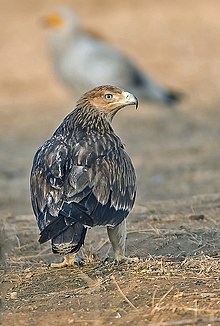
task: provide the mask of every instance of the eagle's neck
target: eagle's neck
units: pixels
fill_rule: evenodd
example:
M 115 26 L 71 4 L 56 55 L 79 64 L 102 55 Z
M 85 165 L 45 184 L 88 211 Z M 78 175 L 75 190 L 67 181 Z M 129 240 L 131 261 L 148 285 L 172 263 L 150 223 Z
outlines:
M 96 133 L 102 135 L 114 132 L 111 123 L 112 117 L 108 117 L 102 112 L 98 111 L 94 108 L 90 106 L 82 106 L 84 107 L 77 106 L 75 110 L 70 113 L 64 120 L 56 132 L 61 133 L 74 133 L 75 135 L 79 133 L 81 134 L 84 133 L 87 135 L 91 133 Z

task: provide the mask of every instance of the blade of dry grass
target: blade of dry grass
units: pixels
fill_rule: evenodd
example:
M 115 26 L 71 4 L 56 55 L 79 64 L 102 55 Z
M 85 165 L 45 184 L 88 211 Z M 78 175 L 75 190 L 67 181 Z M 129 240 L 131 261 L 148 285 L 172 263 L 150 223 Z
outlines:
M 138 310 L 136 306 L 128 299 L 119 286 L 113 274 L 111 277 L 111 278 L 116 286 L 117 288 L 117 289 L 121 295 L 126 301 L 134 310 Z

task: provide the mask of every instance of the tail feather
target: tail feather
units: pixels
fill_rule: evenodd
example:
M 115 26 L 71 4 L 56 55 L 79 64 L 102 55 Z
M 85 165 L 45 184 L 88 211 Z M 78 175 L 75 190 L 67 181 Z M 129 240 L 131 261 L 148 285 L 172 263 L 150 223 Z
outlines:
M 44 228 L 40 234 L 39 242 L 42 244 L 53 238 L 58 236 L 70 226 L 72 224 L 67 224 L 63 217 L 61 216 L 59 216 L 55 218 L 54 219 L 49 225 Z
M 167 92 L 165 96 L 165 102 L 167 105 L 171 105 L 171 106 L 176 104 L 180 102 L 183 96 L 183 94 L 179 92 L 170 90 L 170 91 Z
M 69 227 L 57 236 L 52 239 L 52 249 L 53 253 L 57 253 L 66 255 L 66 254 L 74 252 L 77 252 L 84 243 L 84 241 L 86 234 L 87 229 L 83 225 L 79 223 L 75 223 Z
M 39 240 L 40 243 L 43 243 L 49 240 L 52 240 L 52 250 L 54 253 L 67 254 L 73 252 L 77 252 L 84 243 L 84 241 L 86 234 L 87 228 L 85 227 L 74 219 L 60 215 L 53 220 L 41 233 Z
M 77 203 L 74 203 L 70 204 L 64 203 L 64 204 L 60 213 L 58 217 L 51 216 L 50 220 L 51 220 L 49 224 L 41 231 L 39 241 L 41 243 L 47 242 L 49 240 L 59 236 L 62 233 L 77 222 L 82 225 L 93 226 L 93 221 L 90 216 L 86 213 L 85 208 L 81 205 Z

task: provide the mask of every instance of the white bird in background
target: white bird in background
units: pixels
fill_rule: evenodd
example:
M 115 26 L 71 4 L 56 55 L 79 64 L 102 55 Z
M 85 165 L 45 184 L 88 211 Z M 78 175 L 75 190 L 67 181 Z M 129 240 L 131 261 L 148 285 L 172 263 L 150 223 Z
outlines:
M 45 22 L 48 27 L 48 41 L 52 59 L 56 73 L 66 86 L 72 89 L 76 96 L 92 88 L 103 84 L 116 85 L 125 89 L 131 92 L 140 99 L 156 101 L 169 105 L 177 103 L 181 97 L 180 93 L 167 89 L 161 86 L 145 74 L 124 54 L 105 41 L 86 31 L 81 28 L 79 20 L 75 13 L 70 9 L 66 7 L 59 7 L 51 14 L 45 17 Z

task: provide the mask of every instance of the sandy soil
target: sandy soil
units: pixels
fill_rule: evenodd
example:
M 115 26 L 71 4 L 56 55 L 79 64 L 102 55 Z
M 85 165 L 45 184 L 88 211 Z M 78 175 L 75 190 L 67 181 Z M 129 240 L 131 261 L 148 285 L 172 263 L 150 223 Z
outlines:
M 84 2 L 76 0 L 64 2 L 72 5 L 80 15 L 85 26 L 101 33 L 114 44 L 135 59 L 142 68 L 164 84 L 185 93 L 185 97 L 178 107 L 171 109 L 142 102 L 138 111 L 123 110 L 114 121 L 114 127 L 125 143 L 136 167 L 138 178 L 138 194 L 135 208 L 129 218 L 127 254 L 143 258 L 139 263 L 116 266 L 102 262 L 110 247 L 103 229 L 90 230 L 84 252 L 90 263 L 80 268 L 54 270 L 47 267 L 49 263 L 60 258 L 51 254 L 49 245 L 39 246 L 37 230 L 29 201 L 28 179 L 33 155 L 38 147 L 52 132 L 74 105 L 76 99 L 55 78 L 46 47 L 45 32 L 40 23 L 40 17 L 51 9 L 58 1 L 9 0 L 1 1 L 0 102 L 0 198 L 1 288 L 2 292 L 1 301 L 2 318 L 4 325 L 134 325 L 161 325 L 220 324 L 219 250 L 220 246 L 219 232 L 220 228 L 219 210 L 220 204 L 220 154 L 219 150 L 220 134 L 219 124 L 220 54 L 220 2 L 216 0 L 185 1 L 159 0 L 116 1 L 106 2 L 99 0 Z
M 87 264 L 82 267 L 77 267 L 61 269 L 52 269 L 47 265 L 53 261 L 61 259 L 50 253 L 50 244 L 40 247 L 37 241 L 38 233 L 32 216 L 4 216 L 3 220 L 4 230 L 4 246 L 2 250 L 7 256 L 5 267 L 2 271 L 2 291 L 3 325 L 75 325 L 181 325 L 200 324 L 211 325 L 215 322 L 220 323 L 219 270 L 219 256 L 220 244 L 219 233 L 220 195 L 193 197 L 192 200 L 156 202 L 143 206 L 136 206 L 129 219 L 128 228 L 128 240 L 127 255 L 140 257 L 140 261 L 130 264 L 115 265 L 103 262 L 104 258 L 109 254 L 109 243 L 102 227 L 90 231 L 84 249 L 84 254 Z

